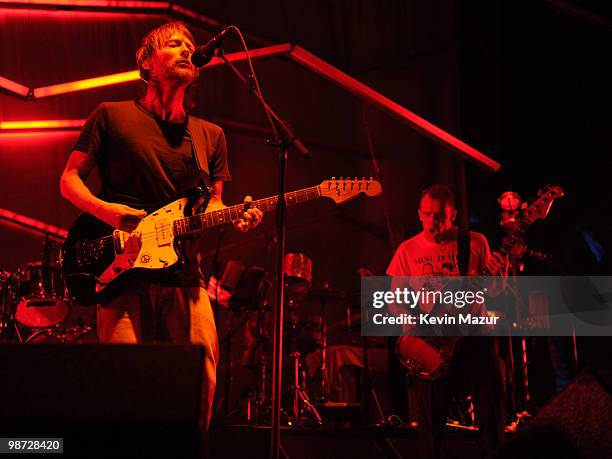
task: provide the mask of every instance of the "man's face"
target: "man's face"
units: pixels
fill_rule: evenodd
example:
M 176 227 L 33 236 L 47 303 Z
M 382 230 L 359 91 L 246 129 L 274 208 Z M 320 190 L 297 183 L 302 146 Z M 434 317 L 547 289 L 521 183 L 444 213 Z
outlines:
M 446 205 L 437 199 L 432 199 L 429 195 L 425 195 L 421 202 L 419 210 L 419 217 L 426 235 L 429 240 L 439 241 L 441 235 L 447 231 L 452 227 L 454 219 L 456 215 L 456 211 L 452 205 Z
M 155 51 L 150 60 L 146 63 L 146 67 L 149 71 L 153 80 L 159 82 L 169 81 L 182 82 L 189 84 L 197 77 L 197 71 L 195 67 L 191 62 L 190 58 L 195 48 L 191 40 L 179 33 L 173 33 L 165 42 L 163 42 L 161 48 Z

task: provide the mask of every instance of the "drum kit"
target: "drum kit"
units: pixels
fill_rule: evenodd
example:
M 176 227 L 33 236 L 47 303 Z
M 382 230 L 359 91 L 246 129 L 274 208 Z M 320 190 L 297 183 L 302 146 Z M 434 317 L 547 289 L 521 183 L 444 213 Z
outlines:
M 0 343 L 86 343 L 96 342 L 94 329 L 95 309 L 81 307 L 68 297 L 59 264 L 51 261 L 51 242 L 46 238 L 43 247 L 43 260 L 25 263 L 14 272 L 0 271 Z
M 284 318 L 283 359 L 283 386 L 281 420 L 286 426 L 323 426 L 323 420 L 319 410 L 330 401 L 330 389 L 328 380 L 327 353 L 330 345 L 336 344 L 338 334 L 346 335 L 347 329 L 346 309 L 355 298 L 343 292 L 331 289 L 324 283 L 320 289 L 313 289 L 312 261 L 302 253 L 287 253 L 285 260 L 285 291 L 286 297 Z M 246 369 L 253 372 L 256 380 L 245 399 L 245 391 L 237 404 L 226 408 L 225 418 L 257 425 L 264 425 L 270 421 L 270 392 L 272 353 L 273 314 L 267 298 L 253 301 L 250 307 L 234 311 L 230 316 L 235 316 L 234 327 L 220 339 L 223 346 L 234 337 L 240 339 L 238 328 L 244 328 L 244 351 L 239 363 Z M 229 279 L 241 278 L 232 274 L 235 262 L 230 262 L 219 283 L 220 287 L 210 293 L 213 303 L 215 294 L 227 299 L 227 310 L 232 311 L 232 297 L 238 295 L 242 281 L 236 280 L 237 287 L 230 285 Z M 227 399 L 232 391 L 228 388 L 224 391 Z M 229 349 L 225 349 L 224 356 L 230 358 Z M 360 325 L 354 316 L 352 326 Z M 232 368 L 231 362 L 226 362 L 226 368 Z M 226 374 L 225 379 L 230 380 L 232 376 Z

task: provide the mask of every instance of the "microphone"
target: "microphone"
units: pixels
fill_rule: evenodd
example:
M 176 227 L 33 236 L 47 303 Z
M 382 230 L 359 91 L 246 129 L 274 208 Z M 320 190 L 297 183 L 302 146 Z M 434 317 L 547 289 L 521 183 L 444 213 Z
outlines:
M 222 46 L 224 41 L 231 32 L 232 30 L 232 25 L 224 29 L 205 44 L 197 47 L 191 56 L 191 62 L 197 67 L 201 67 L 209 63 L 214 56 L 216 50 Z

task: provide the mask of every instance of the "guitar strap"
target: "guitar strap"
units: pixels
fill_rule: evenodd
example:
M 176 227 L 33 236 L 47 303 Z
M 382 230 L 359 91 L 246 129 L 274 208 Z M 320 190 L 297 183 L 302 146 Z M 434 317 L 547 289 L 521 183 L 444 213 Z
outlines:
M 457 261 L 459 273 L 460 276 L 467 276 L 468 271 L 469 267 L 470 255 L 470 232 L 466 230 L 462 229 L 458 229 L 457 239 L 458 245 L 458 255 Z
M 201 125 L 195 117 L 189 116 L 188 119 L 188 129 L 190 133 L 192 142 L 192 150 L 194 158 L 204 184 L 205 186 L 210 186 L 210 175 L 208 165 L 208 159 L 206 155 L 206 150 L 203 130 Z

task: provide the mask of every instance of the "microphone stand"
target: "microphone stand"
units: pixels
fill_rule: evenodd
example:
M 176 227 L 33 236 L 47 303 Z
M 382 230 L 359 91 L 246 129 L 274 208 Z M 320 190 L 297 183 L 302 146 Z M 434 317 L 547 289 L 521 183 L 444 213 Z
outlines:
M 254 75 L 250 74 L 247 80 L 224 55 L 219 47 L 217 54 L 247 87 L 249 94 L 254 94 L 264 109 L 274 135 L 274 140 L 266 140 L 266 146 L 278 147 L 279 171 L 279 189 L 277 207 L 277 232 L 276 289 L 274 313 L 273 367 L 272 378 L 272 414 L 269 458 L 274 459 L 279 459 L 282 449 L 280 438 L 280 423 L 282 384 L 283 332 L 284 290 L 284 266 L 286 218 L 285 181 L 288 148 L 292 147 L 296 148 L 306 160 L 310 157 L 310 153 L 300 141 L 264 100 L 255 83 Z

